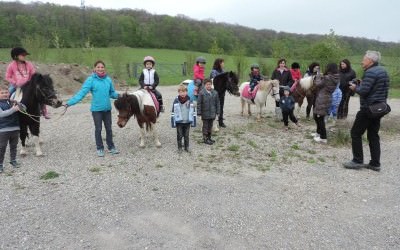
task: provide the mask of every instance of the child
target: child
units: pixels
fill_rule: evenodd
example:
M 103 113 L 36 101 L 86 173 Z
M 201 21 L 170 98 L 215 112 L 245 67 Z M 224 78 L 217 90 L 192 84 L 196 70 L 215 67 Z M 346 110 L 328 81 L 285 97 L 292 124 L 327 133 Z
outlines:
M 284 95 L 281 97 L 280 102 L 280 106 L 282 113 L 284 125 L 286 130 L 288 130 L 289 129 L 288 124 L 288 118 L 299 127 L 300 127 L 300 125 L 297 120 L 293 113 L 295 105 L 295 101 L 293 97 L 288 95 L 290 94 L 290 90 L 289 86 L 284 86 Z
M 341 104 L 342 96 L 342 92 L 340 88 L 340 84 L 339 83 L 336 87 L 335 91 L 332 94 L 332 101 L 328 114 L 325 118 L 325 123 L 327 123 L 329 118 L 332 118 L 333 122 L 332 126 L 335 126 L 336 124 L 338 109 L 340 102 Z
M 195 88 L 194 93 L 195 97 L 196 95 L 197 97 L 202 87 L 203 82 L 204 78 L 204 74 L 206 61 L 204 57 L 200 56 L 196 58 L 196 63 L 193 67 L 194 79 Z
M 198 98 L 197 109 L 197 115 L 201 117 L 203 124 L 202 130 L 203 136 L 203 141 L 205 144 L 212 145 L 215 141 L 211 139 L 211 133 L 213 125 L 214 120 L 219 113 L 220 108 L 220 104 L 218 94 L 218 92 L 212 89 L 212 83 L 210 79 L 204 79 L 205 88 L 200 91 Z
M 87 78 L 82 87 L 72 98 L 67 101 L 66 106 L 67 107 L 74 105 L 82 100 L 89 91 L 92 94 L 91 109 L 95 127 L 95 136 L 97 151 L 97 155 L 100 157 L 104 157 L 104 148 L 101 133 L 103 121 L 106 131 L 106 141 L 108 148 L 110 154 L 118 154 L 119 152 L 115 147 L 112 136 L 111 103 L 109 98 L 118 99 L 118 94 L 115 90 L 111 78 L 107 74 L 105 70 L 105 62 L 98 60 L 94 65 L 94 72 Z
M 174 100 L 172 108 L 172 112 L 174 121 L 176 125 L 177 131 L 177 136 L 178 152 L 181 153 L 182 151 L 182 137 L 184 140 L 184 149 L 186 152 L 190 152 L 189 147 L 189 132 L 191 124 L 193 124 L 194 120 L 194 107 L 188 95 L 187 88 L 184 84 L 180 84 L 178 88 L 178 96 Z
M 263 78 L 260 74 L 260 69 L 258 64 L 252 64 L 251 67 L 251 71 L 249 75 L 250 77 L 249 88 L 250 86 L 249 92 L 252 93 L 252 92 L 257 84 L 258 84 L 260 80 L 263 80 Z
M 31 78 L 34 73 L 35 75 L 35 69 L 32 63 L 26 60 L 26 56 L 30 54 L 22 47 L 16 47 L 11 50 L 11 56 L 14 61 L 10 62 L 7 68 L 5 78 L 10 84 L 9 90 L 12 95 L 15 91 L 25 85 Z M 46 119 L 50 118 L 47 111 L 46 105 L 41 106 L 41 112 Z M 18 90 L 17 94 L 20 92 Z
M 159 77 L 157 73 L 154 68 L 155 64 L 155 59 L 151 56 L 145 56 L 144 59 L 143 63 L 145 67 L 142 72 L 139 79 L 139 83 L 141 87 L 142 88 L 151 90 L 155 95 L 159 103 L 160 108 L 160 112 L 164 112 L 163 100 L 162 97 L 161 93 L 157 90 L 156 89 L 159 83 Z
M 290 71 L 292 76 L 292 78 L 294 82 L 290 89 L 291 92 L 295 92 L 294 91 L 299 83 L 301 78 L 302 78 L 302 73 L 301 75 L 300 67 L 299 63 L 295 62 L 293 63 L 292 63 Z
M 17 150 L 17 146 L 19 138 L 19 132 L 20 128 L 19 123 L 19 119 L 17 111 L 19 111 L 19 106 L 10 102 L 9 98 L 10 94 L 8 86 L 4 85 L 0 85 L 0 173 L 2 173 L 4 169 L 3 168 L 4 157 L 8 142 L 10 145 L 10 163 L 15 169 L 19 165 L 16 160 Z

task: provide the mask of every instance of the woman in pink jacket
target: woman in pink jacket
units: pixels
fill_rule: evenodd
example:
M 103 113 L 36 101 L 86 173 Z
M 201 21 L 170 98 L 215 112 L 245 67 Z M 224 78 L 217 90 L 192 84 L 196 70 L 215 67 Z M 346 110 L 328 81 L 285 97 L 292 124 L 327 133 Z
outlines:
M 31 79 L 32 75 L 36 72 L 33 64 L 25 59 L 29 54 L 24 48 L 20 47 L 16 47 L 11 50 L 11 56 L 13 60 L 8 66 L 6 72 L 5 79 L 10 83 L 9 92 L 12 94 L 17 88 L 21 88 L 23 86 Z M 47 109 L 45 105 L 42 106 L 42 112 L 45 118 L 48 119 Z

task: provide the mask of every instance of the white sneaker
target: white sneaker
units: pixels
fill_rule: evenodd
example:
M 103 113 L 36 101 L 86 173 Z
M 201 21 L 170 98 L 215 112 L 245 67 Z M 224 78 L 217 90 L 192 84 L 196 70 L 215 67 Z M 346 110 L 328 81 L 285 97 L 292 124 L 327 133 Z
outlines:
M 322 139 L 319 137 L 314 137 L 314 141 L 320 143 L 327 144 L 327 139 Z
M 320 135 L 318 133 L 314 132 L 314 133 L 309 134 L 315 138 L 318 137 L 319 139 Z

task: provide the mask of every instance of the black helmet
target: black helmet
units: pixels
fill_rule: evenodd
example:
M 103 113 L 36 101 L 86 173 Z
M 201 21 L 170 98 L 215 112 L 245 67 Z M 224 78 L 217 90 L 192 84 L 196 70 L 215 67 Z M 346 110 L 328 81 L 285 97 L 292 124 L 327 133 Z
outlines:
M 196 58 L 196 63 L 204 63 L 205 64 L 206 63 L 206 59 L 204 57 L 200 56 Z
M 255 69 L 253 68 L 259 69 L 260 68 L 258 64 L 252 64 L 251 66 L 251 70 Z
M 16 47 L 12 49 L 11 52 L 11 56 L 13 60 L 18 59 L 16 58 L 20 55 L 26 54 L 24 55 L 29 55 L 29 54 L 24 48 L 20 47 Z

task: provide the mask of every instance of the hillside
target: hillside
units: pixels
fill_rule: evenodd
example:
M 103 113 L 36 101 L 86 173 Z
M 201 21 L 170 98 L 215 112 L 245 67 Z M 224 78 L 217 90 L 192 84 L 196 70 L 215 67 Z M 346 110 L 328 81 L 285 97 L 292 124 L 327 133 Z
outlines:
M 175 17 L 164 15 L 153 15 L 142 10 L 123 9 L 119 10 L 104 10 L 97 8 L 88 8 L 83 11 L 79 7 L 63 6 L 45 3 L 22 4 L 18 2 L 0 2 L 0 47 L 8 48 L 34 40 L 39 40 L 42 46 L 55 47 L 82 47 L 85 43 L 96 47 L 125 46 L 139 48 L 158 48 L 188 50 L 206 52 L 215 44 L 226 53 L 236 51 L 238 47 L 244 50 L 248 56 L 255 56 L 274 57 L 273 52 L 277 50 L 283 50 L 286 57 L 304 57 L 309 47 L 325 37 L 320 35 L 304 35 L 266 30 L 258 30 L 242 26 L 210 21 L 198 21 L 182 15 Z M 349 51 L 348 55 L 358 55 L 371 48 L 377 49 L 384 53 L 394 56 L 400 56 L 400 44 L 383 42 L 363 38 L 339 37 L 343 46 Z

